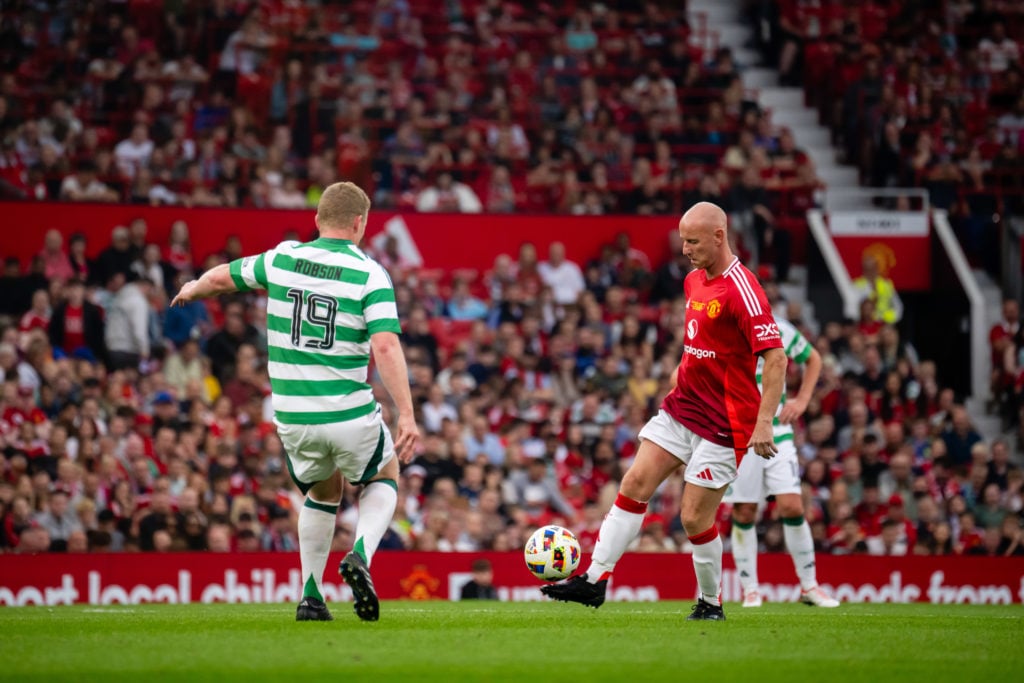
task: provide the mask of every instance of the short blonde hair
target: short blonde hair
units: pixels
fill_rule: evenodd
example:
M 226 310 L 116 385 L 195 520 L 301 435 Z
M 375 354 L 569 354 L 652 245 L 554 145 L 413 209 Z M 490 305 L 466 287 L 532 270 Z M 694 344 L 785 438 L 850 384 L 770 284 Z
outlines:
M 332 184 L 325 189 L 318 203 L 317 212 L 318 223 L 325 227 L 345 229 L 351 227 L 356 217 L 367 215 L 371 205 L 371 201 L 365 192 L 355 184 L 347 181 Z

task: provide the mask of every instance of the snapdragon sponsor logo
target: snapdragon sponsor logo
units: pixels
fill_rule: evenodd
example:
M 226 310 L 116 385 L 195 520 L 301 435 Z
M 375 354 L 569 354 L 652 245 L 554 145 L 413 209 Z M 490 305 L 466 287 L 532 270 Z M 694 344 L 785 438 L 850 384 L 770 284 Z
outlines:
M 709 359 L 707 358 L 715 359 L 717 356 L 715 351 L 697 348 L 687 344 L 684 348 L 686 354 L 694 356 L 699 359 Z
M 247 580 L 241 578 L 236 570 L 225 570 L 222 581 L 194 588 L 192 572 L 188 570 L 178 570 L 175 583 L 144 582 L 132 585 L 105 584 L 100 571 L 89 571 L 84 585 L 79 585 L 72 574 L 62 574 L 60 585 L 43 587 L 28 586 L 15 590 L 0 585 L 0 606 L 24 606 L 28 605 L 51 606 L 84 603 L 92 605 L 132 605 L 148 603 L 188 604 L 193 602 L 206 603 L 279 603 L 299 602 L 302 594 L 301 572 L 297 569 L 289 571 L 286 579 L 279 579 L 274 569 L 252 569 Z M 351 599 L 351 589 L 346 585 L 325 580 L 323 584 L 324 598 L 328 601 L 344 602 Z
M 862 603 L 906 603 L 923 601 L 935 604 L 1012 604 L 1016 601 L 1024 603 L 1024 577 L 1022 577 L 1015 596 L 1013 587 L 1006 584 L 946 584 L 944 571 L 936 571 L 931 574 L 927 585 L 905 582 L 902 572 L 896 571 L 890 573 L 888 582 L 884 584 L 859 583 L 821 584 L 822 588 L 841 602 Z M 798 584 L 782 584 L 760 583 L 759 588 L 762 598 L 769 602 L 798 602 L 802 591 Z M 734 570 L 726 570 L 723 574 L 723 601 L 742 601 L 742 590 L 739 580 L 739 574 Z

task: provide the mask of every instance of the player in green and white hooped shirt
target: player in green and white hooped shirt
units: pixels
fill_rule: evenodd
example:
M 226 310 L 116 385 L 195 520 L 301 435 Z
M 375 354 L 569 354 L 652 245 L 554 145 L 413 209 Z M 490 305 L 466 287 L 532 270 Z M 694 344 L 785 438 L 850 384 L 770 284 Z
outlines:
M 304 589 L 296 620 L 328 620 L 332 618 L 323 600 L 322 579 L 333 537 L 344 478 L 362 487 L 354 548 L 341 563 L 339 572 L 352 589 L 356 613 L 362 620 L 377 620 L 380 606 L 369 573 L 372 557 L 394 514 L 397 500 L 398 459 L 410 462 L 420 435 L 414 418 L 406 364 L 398 336 L 400 332 L 393 287 L 385 270 L 358 248 L 366 229 L 370 200 L 358 186 L 345 182 L 330 185 L 320 198 L 315 219 L 321 238 L 308 243 L 286 242 L 265 253 L 215 267 L 197 280 L 184 284 L 171 306 L 230 292 L 265 289 L 268 295 L 267 328 L 272 401 L 279 435 L 286 451 L 290 475 L 307 498 L 299 514 L 298 531 Z M 379 374 L 398 410 L 397 438 L 393 442 L 366 378 L 371 351 Z
M 820 355 L 800 332 L 789 322 L 776 316 L 783 347 L 788 357 L 803 367 L 803 377 L 798 395 L 788 401 L 785 390 L 773 423 L 774 440 L 779 453 L 769 461 L 747 452 L 740 465 L 737 477 L 726 493 L 723 501 L 733 504 L 731 541 L 733 554 L 743 592 L 743 607 L 759 607 L 761 603 L 757 573 L 757 537 L 755 527 L 758 504 L 768 496 L 774 496 L 782 519 L 785 543 L 792 558 L 802 588 L 801 602 L 822 607 L 836 607 L 839 603 L 823 591 L 817 583 L 813 541 L 809 525 L 804 517 L 799 469 L 792 424 L 805 412 L 819 376 L 822 363 Z M 760 385 L 761 370 L 759 360 L 757 380 Z

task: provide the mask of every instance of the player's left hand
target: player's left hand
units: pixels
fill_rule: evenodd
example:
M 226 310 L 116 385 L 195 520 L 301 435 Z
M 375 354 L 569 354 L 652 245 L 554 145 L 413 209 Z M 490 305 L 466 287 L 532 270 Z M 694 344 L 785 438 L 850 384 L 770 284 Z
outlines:
M 807 403 L 799 399 L 788 399 L 784 405 L 780 413 L 779 418 L 781 424 L 791 424 L 797 421 L 803 415 L 807 408 Z
M 394 444 L 399 460 L 402 464 L 408 464 L 412 461 L 416 454 L 416 448 L 419 442 L 420 436 L 417 423 L 412 415 L 400 416 L 398 422 L 398 434 Z
M 172 301 L 169 307 L 181 306 L 194 300 L 193 293 L 198 283 L 198 280 L 191 280 L 183 285 L 178 293 Z
M 778 451 L 777 447 L 774 442 L 773 430 L 771 421 L 765 422 L 758 422 L 750 439 L 747 445 L 747 449 L 753 449 L 756 454 L 762 458 L 769 459 L 775 456 Z

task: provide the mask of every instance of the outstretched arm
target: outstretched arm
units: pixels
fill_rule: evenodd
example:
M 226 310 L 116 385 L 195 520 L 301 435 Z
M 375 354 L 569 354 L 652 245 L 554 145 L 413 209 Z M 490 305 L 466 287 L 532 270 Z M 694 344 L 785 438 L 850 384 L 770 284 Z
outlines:
M 193 280 L 184 284 L 170 305 L 175 306 L 182 306 L 186 303 L 220 295 L 239 291 L 230 273 L 228 264 L 221 264 L 204 273 L 198 280 Z

